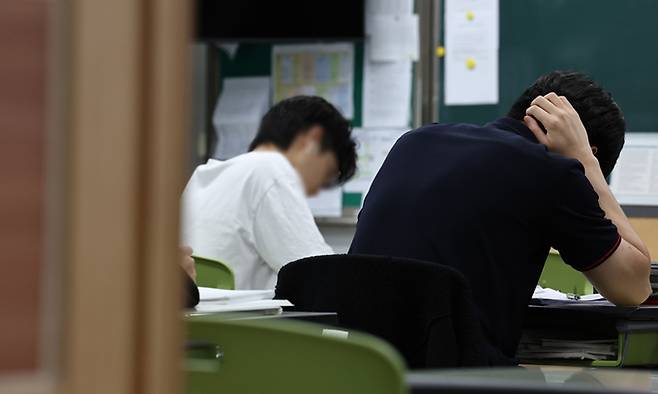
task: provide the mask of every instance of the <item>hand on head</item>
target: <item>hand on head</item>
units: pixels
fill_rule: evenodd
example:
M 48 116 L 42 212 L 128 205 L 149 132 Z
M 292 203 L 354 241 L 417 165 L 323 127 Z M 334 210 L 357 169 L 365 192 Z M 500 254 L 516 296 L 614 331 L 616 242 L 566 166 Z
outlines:
M 587 132 L 577 112 L 565 97 L 552 92 L 543 96 L 539 96 L 532 101 L 531 105 L 526 111 L 524 122 L 540 143 L 548 147 L 550 151 L 582 161 L 588 160 L 594 157 L 592 148 L 589 143 Z M 541 128 L 539 122 L 544 126 L 546 133 Z

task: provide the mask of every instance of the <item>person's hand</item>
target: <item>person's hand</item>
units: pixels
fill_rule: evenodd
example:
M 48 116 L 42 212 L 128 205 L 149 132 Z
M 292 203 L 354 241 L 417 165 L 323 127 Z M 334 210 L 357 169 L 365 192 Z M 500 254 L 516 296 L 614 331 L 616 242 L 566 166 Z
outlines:
M 594 158 L 585 128 L 578 114 L 566 98 L 552 92 L 544 96 L 539 96 L 532 101 L 531 105 L 526 111 L 524 122 L 533 133 L 541 144 L 547 146 L 550 151 L 585 162 Z M 545 134 L 537 121 L 541 122 L 546 130 Z
M 183 269 L 189 275 L 192 280 L 196 282 L 196 275 L 195 262 L 192 257 L 193 251 L 191 247 L 187 246 L 181 246 L 180 249 L 181 253 L 181 257 L 180 264 Z

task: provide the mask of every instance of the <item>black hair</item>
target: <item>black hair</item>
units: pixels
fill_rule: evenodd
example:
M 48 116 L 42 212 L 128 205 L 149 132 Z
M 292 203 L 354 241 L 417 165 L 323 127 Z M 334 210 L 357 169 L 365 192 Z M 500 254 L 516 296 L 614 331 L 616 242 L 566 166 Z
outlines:
M 264 115 L 257 133 L 249 148 L 250 152 L 261 144 L 270 143 L 283 150 L 287 150 L 297 135 L 307 132 L 309 128 L 317 125 L 323 127 L 323 135 L 321 145 L 322 151 L 330 150 L 335 154 L 338 164 L 339 175 L 336 183 L 341 184 L 352 178 L 356 170 L 356 144 L 351 135 L 351 125 L 334 106 L 321 97 L 313 96 L 295 96 L 281 101 L 275 105 Z
M 508 116 L 519 120 L 523 120 L 526 110 L 537 96 L 554 92 L 558 95 L 566 97 L 577 112 L 587 132 L 590 144 L 598 148 L 596 155 L 604 176 L 608 177 L 615 165 L 624 144 L 626 125 L 622 111 L 612 98 L 611 94 L 600 87 L 587 75 L 579 72 L 567 71 L 554 71 L 541 76 L 518 98 L 509 111 Z

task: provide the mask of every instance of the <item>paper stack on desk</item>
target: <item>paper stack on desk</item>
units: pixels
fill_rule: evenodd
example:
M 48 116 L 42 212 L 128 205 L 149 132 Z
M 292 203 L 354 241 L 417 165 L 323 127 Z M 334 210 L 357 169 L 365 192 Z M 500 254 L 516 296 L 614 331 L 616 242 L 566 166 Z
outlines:
M 274 294 L 274 290 L 230 290 L 201 287 L 199 289 L 200 297 L 200 301 L 194 310 L 189 312 L 190 315 L 225 312 L 240 312 L 255 311 L 265 314 L 276 314 L 281 313 L 282 307 L 294 305 L 286 300 L 273 300 Z
M 521 360 L 569 359 L 586 360 L 602 360 L 614 358 L 617 353 L 617 339 L 574 339 L 542 338 L 539 334 L 530 332 L 524 334 L 517 350 L 517 357 Z
M 234 302 L 261 300 L 271 300 L 274 296 L 274 290 L 231 290 L 203 287 L 199 287 L 200 301 L 219 302 L 229 303 Z
M 568 302 L 591 301 L 595 301 L 604 300 L 603 296 L 599 294 L 579 295 L 569 294 L 560 292 L 560 291 L 548 288 L 544 288 L 540 286 L 536 286 L 532 299 L 535 300 L 544 300 L 561 301 Z

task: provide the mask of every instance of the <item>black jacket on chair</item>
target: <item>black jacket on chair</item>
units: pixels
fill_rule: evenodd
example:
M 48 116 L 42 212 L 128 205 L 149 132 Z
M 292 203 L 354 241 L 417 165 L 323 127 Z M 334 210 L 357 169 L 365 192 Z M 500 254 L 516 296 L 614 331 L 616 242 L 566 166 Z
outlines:
M 360 330 L 380 337 L 388 341 L 402 354 L 411 369 L 468 366 L 509 365 L 510 361 L 505 358 L 485 340 L 480 323 L 476 316 L 469 289 L 464 277 L 457 271 L 447 266 L 410 259 L 374 256 L 352 255 L 329 255 L 306 258 L 288 264 L 279 271 L 275 298 L 291 300 L 297 311 L 336 312 L 339 325 L 346 328 Z

